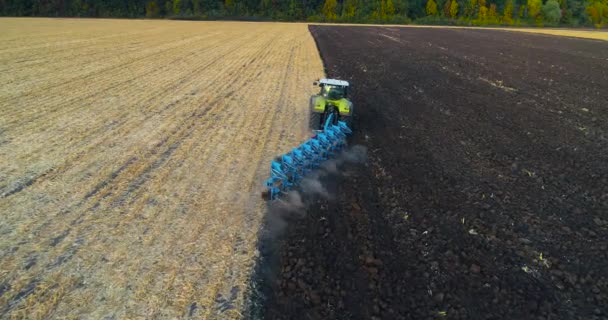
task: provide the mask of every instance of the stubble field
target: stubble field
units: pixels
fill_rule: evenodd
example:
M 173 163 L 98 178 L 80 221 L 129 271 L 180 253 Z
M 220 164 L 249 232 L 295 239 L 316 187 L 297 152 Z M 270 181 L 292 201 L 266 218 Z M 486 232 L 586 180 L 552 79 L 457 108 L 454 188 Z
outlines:
M 93 318 L 115 318 L 238 317 L 255 253 L 257 233 L 265 210 L 257 192 L 271 158 L 301 141 L 306 135 L 307 98 L 313 91 L 311 81 L 323 75 L 323 67 L 312 38 L 305 24 L 100 20 L 0 19 L 0 246 L 0 317 L 59 318 L 87 315 Z

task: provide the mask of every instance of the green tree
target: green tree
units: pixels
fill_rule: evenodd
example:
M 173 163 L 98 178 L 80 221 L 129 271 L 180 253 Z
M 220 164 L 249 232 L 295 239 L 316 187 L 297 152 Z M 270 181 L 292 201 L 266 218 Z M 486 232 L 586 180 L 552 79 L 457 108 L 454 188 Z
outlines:
M 149 18 L 155 18 L 159 16 L 160 9 L 157 4 L 156 1 L 149 1 L 146 5 L 146 17 Z
M 542 11 L 545 22 L 546 21 L 554 24 L 559 22 L 561 18 L 561 11 L 559 3 L 555 0 L 548 0 L 544 6 L 542 7 Z
M 202 15 L 203 12 L 201 4 L 201 0 L 191 0 L 192 4 L 193 10 L 194 15 L 198 16 Z
M 450 15 L 453 19 L 457 17 L 458 13 L 458 8 L 459 6 L 457 1 L 456 0 L 452 0 L 451 2 L 450 11 Z
M 357 15 L 358 5 L 358 1 L 356 0 L 346 0 L 343 5 L 342 10 L 342 17 L 346 19 L 348 21 L 352 21 L 355 17 Z
M 566 24 L 570 24 L 572 20 L 572 13 L 569 7 L 568 6 L 568 1 L 566 0 L 560 0 L 559 2 L 561 10 L 561 16 L 560 23 Z
M 437 5 L 435 1 L 433 0 L 428 0 L 426 6 L 426 12 L 428 16 L 436 16 L 438 12 L 437 9 Z
M 235 5 L 233 0 L 225 0 L 224 3 L 224 7 L 228 14 L 233 15 L 235 12 Z
M 386 4 L 385 0 L 382 0 L 380 1 L 379 16 L 381 20 L 386 21 Z
M 458 18 L 471 19 L 474 24 L 496 23 L 519 24 L 521 19 L 535 20 L 540 26 L 544 20 L 553 24 L 579 25 L 591 23 L 598 27 L 608 25 L 608 0 L 485 0 L 495 2 L 495 8 L 481 0 L 288 0 L 0 0 L 0 15 L 17 16 L 77 16 L 100 17 L 123 17 L 127 18 L 144 17 L 196 16 L 221 18 L 223 14 L 237 18 L 241 16 L 256 16 L 284 20 L 300 20 L 308 17 L 312 20 L 338 21 L 338 14 L 341 21 L 401 21 L 406 22 L 406 16 L 414 19 L 440 15 L 450 18 Z M 499 9 L 501 13 L 494 19 L 494 12 Z
M 289 6 L 288 12 L 287 13 L 288 17 L 292 20 L 301 20 L 303 17 L 303 11 L 299 1 L 293 0 L 291 0 Z
M 168 16 L 172 15 L 173 11 L 173 2 L 171 0 L 167 0 L 169 1 L 165 2 L 165 11 Z
M 524 5 L 519 5 L 518 12 L 518 17 L 519 19 L 523 19 L 525 16 L 525 12 L 526 6 Z
M 478 0 L 469 0 L 467 7 L 465 9 L 465 15 L 468 17 L 473 17 L 475 16 L 477 12 Z
M 181 9 L 182 0 L 173 0 L 173 15 L 178 16 L 181 14 Z
M 403 16 L 403 17 L 407 16 L 408 11 L 410 7 L 414 7 L 414 2 L 411 2 L 407 0 L 392 0 L 393 4 L 395 8 L 395 15 Z M 421 0 L 416 0 L 419 1 Z
M 395 7 L 392 0 L 387 0 L 386 3 L 386 15 L 390 17 L 393 17 L 395 14 Z

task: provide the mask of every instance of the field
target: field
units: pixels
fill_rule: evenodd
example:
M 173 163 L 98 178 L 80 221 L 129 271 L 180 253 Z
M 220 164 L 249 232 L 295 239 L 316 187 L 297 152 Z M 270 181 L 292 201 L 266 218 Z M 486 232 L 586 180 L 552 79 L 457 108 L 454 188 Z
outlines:
M 533 33 L 550 35 L 589 39 L 604 40 L 608 41 L 608 32 L 604 31 L 594 30 L 583 30 L 561 29 L 555 29 L 533 28 L 499 28 L 500 30 L 515 31 L 529 33 Z M 486 30 L 492 30 L 491 28 Z
M 606 319 L 608 315 L 608 48 L 608 42 L 491 30 L 420 28 L 311 26 L 329 76 L 353 82 L 353 100 L 357 113 L 353 143 L 368 147 L 367 163 L 342 166 L 343 172 L 324 183 L 333 196 L 310 201 L 305 216 L 288 226 L 265 312 L 266 319 Z
M 74 318 L 86 315 L 92 319 L 212 317 L 238 318 L 256 252 L 256 238 L 265 211 L 259 192 L 271 158 L 290 149 L 307 135 L 306 123 L 308 98 L 314 88 L 311 82 L 323 75 L 323 66 L 312 38 L 305 24 L 49 19 L 47 19 L 0 19 L 0 246 L 0 318 Z
M 608 316 L 608 51 L 606 33 L 587 31 L 537 30 L 596 40 L 467 28 L 412 28 L 264 23 L 1 18 L 0 27 L 0 318 L 65 318 L 118 319 L 194 318 L 343 319 L 602 319 Z M 287 213 L 288 226 L 283 225 L 284 212 L 268 211 L 259 194 L 271 159 L 299 144 L 308 134 L 308 98 L 315 90 L 311 82 L 323 76 L 351 80 L 356 113 L 352 144 L 367 147 L 367 162 L 343 164 L 323 182 L 330 195 L 326 199 L 305 195 L 307 206 L 303 216 Z M 282 232 L 260 241 L 261 225 L 277 218 Z
M 608 32 L 592 29 L 551 28 L 532 28 L 510 27 L 479 27 L 457 26 L 444 26 L 422 25 L 392 25 L 388 24 L 383 27 L 403 28 L 425 28 L 423 29 L 435 28 L 444 30 L 447 29 L 472 30 L 500 30 L 504 31 L 529 33 L 550 35 L 577 38 L 601 40 L 605 40 L 608 41 Z M 365 26 L 369 27 L 371 26 L 376 26 L 372 24 L 347 24 L 317 23 L 313 25 L 330 26 Z

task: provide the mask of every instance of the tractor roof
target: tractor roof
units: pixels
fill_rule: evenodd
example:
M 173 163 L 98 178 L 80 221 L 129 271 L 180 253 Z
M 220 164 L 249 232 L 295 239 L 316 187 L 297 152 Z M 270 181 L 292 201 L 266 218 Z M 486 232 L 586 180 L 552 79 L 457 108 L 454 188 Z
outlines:
M 349 83 L 346 81 L 334 79 L 327 79 L 323 78 L 325 79 L 320 79 L 319 82 L 321 84 L 333 85 L 340 86 L 349 86 Z

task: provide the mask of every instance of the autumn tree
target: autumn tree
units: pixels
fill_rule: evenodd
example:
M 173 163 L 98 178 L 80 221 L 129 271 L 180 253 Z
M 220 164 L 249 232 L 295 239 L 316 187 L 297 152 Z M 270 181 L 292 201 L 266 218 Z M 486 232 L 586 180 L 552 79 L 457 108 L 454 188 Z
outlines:
M 552 24 L 586 24 L 591 23 L 598 27 L 608 25 L 608 0 L 484 0 L 397 0 L 0 0 L 0 15 L 9 16 L 50 16 L 115 17 L 131 18 L 144 17 L 152 18 L 169 17 L 187 17 L 218 18 L 225 16 L 235 18 L 251 16 L 281 20 L 302 20 L 308 18 L 312 21 L 371 21 L 378 22 L 382 21 L 403 22 L 428 16 L 439 16 L 454 19 L 460 17 L 467 19 L 476 24 L 497 23 L 514 24 L 516 19 L 524 24 L 535 21 L 541 26 L 543 19 Z M 494 10 L 489 1 L 493 1 L 496 5 Z M 495 20 L 493 11 L 499 10 Z
M 450 16 L 451 0 L 446 0 L 443 6 L 443 16 L 449 18 Z
M 435 1 L 433 0 L 428 0 L 426 6 L 426 12 L 428 16 L 436 16 L 438 12 L 437 9 L 437 5 Z
M 324 16 L 327 21 L 335 21 L 337 18 L 337 12 L 336 14 L 337 6 L 337 1 L 335 0 L 326 0 L 323 6 L 322 12 Z
M 488 9 L 486 6 L 486 1 L 484 0 L 479 0 L 478 21 L 479 20 L 480 22 L 484 22 L 487 20 L 488 16 Z
M 456 0 L 452 0 L 451 3 L 450 10 L 450 14 L 451 18 L 456 18 L 458 14 L 458 8 L 459 6 L 457 1 Z
M 527 0 L 527 2 L 528 16 L 532 18 L 537 18 L 541 12 L 542 2 L 541 0 Z
M 488 11 L 488 21 L 493 24 L 497 24 L 498 22 L 498 16 L 496 4 L 492 3 L 489 8 Z
M 589 17 L 589 18 L 596 28 L 601 28 L 608 20 L 608 0 L 601 0 L 603 1 L 596 0 L 592 0 L 588 5 L 585 10 Z
M 503 14 L 502 19 L 504 23 L 511 25 L 513 24 L 513 9 L 514 5 L 513 4 L 513 0 L 507 0 L 507 1 L 503 10 Z

